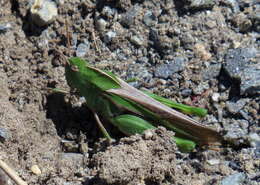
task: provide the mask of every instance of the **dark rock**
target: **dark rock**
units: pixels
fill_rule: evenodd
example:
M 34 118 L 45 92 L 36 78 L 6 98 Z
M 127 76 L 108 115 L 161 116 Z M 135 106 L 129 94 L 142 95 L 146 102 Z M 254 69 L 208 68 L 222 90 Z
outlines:
M 256 56 L 257 52 L 258 51 L 254 48 L 240 48 L 236 49 L 230 49 L 226 55 L 225 58 L 225 63 L 224 68 L 225 70 L 231 78 L 240 79 L 241 79 L 241 71 L 243 71 L 246 67 L 246 66 L 249 62 L 250 59 Z
M 156 67 L 154 75 L 157 77 L 165 78 L 166 79 L 168 78 L 175 73 L 184 70 L 186 62 L 187 62 L 187 59 L 182 57 L 176 57 L 175 59 L 168 64 L 163 64 Z
M 184 97 L 187 97 L 191 95 L 192 94 L 192 90 L 190 89 L 186 89 L 188 88 L 184 89 L 181 91 L 181 95 Z
M 225 63 L 223 67 L 224 70 L 229 77 L 233 80 L 232 82 L 233 84 L 238 83 L 240 84 L 240 93 L 241 95 L 250 94 L 259 94 L 260 90 L 260 70 L 257 64 L 253 64 L 250 60 L 257 57 L 258 52 L 257 49 L 253 48 L 240 48 L 236 49 L 233 49 L 229 50 L 225 57 Z

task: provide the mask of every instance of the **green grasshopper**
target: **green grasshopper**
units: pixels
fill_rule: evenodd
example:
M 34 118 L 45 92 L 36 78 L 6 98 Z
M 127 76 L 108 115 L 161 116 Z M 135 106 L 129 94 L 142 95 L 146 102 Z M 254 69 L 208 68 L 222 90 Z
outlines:
M 196 144 L 203 146 L 221 145 L 222 137 L 218 132 L 200 124 L 199 122 L 171 108 L 174 108 L 189 114 L 195 114 L 201 116 L 207 115 L 207 110 L 200 108 L 192 107 L 185 105 L 176 103 L 167 99 L 148 92 L 142 92 L 131 86 L 115 75 L 113 73 L 100 70 L 91 66 L 85 61 L 76 57 L 68 59 L 65 69 L 65 75 L 69 86 L 76 89 L 80 95 L 85 97 L 87 105 L 95 114 L 97 122 L 100 122 L 97 115 L 101 115 L 105 119 L 110 122 L 126 135 L 130 135 L 143 132 L 148 129 L 153 129 L 158 125 L 162 125 L 175 132 L 174 140 L 181 151 L 189 152 L 193 150 Z M 99 124 L 104 135 L 108 138 L 111 138 L 103 126 Z

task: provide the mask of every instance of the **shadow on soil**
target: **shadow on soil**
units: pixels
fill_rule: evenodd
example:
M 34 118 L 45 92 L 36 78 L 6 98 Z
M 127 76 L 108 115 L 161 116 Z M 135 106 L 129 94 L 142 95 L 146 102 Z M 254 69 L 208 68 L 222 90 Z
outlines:
M 96 131 L 96 125 L 90 123 L 93 123 L 93 119 L 91 115 L 91 113 L 87 108 L 83 106 L 79 107 L 72 107 L 71 103 L 66 103 L 64 99 L 64 95 L 59 93 L 54 93 L 47 96 L 47 102 L 46 106 L 47 114 L 47 118 L 52 120 L 56 127 L 57 133 L 60 137 L 64 137 L 68 131 L 72 131 L 72 129 L 74 133 L 84 132 L 83 133 L 88 132 L 88 137 L 90 133 L 94 133 L 91 131 Z

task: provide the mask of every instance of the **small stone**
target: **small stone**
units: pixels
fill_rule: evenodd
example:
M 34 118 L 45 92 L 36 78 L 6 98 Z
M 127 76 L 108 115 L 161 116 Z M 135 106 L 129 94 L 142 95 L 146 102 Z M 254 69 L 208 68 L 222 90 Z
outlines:
M 193 93 L 196 95 L 201 95 L 205 90 L 209 89 L 209 85 L 208 82 L 203 82 L 198 85 L 193 87 Z
M 96 25 L 97 29 L 100 31 L 104 31 L 106 29 L 107 23 L 104 19 L 101 18 L 97 20 Z
M 104 42 L 108 44 L 109 43 L 113 40 L 112 39 L 116 37 L 116 32 L 110 31 L 106 33 L 104 37 Z
M 62 140 L 62 144 L 66 152 L 78 152 L 79 145 L 72 141 Z
M 41 171 L 39 167 L 37 166 L 39 165 L 34 165 L 31 167 L 31 171 L 36 175 L 40 175 L 41 173 Z
M 151 130 L 149 129 L 150 130 L 146 130 L 144 133 L 144 138 L 147 140 L 151 139 L 153 136 L 153 134 Z
M 88 51 L 90 47 L 89 43 L 88 42 L 86 43 L 82 43 L 78 45 L 76 52 L 76 56 L 79 57 L 84 57 Z
M 8 31 L 8 30 L 12 28 L 11 24 L 10 23 L 6 23 L 4 24 L 0 24 L 0 33 L 4 33 Z
M 250 30 L 252 26 L 252 23 L 250 19 L 246 17 L 248 16 L 243 13 L 239 13 L 241 14 L 238 14 L 234 17 L 232 21 L 235 25 L 237 28 L 238 26 L 239 31 L 244 32 L 246 32 Z
M 0 128 L 0 142 L 4 142 L 10 138 L 11 138 L 11 134 L 8 130 L 4 128 Z
M 239 100 L 234 102 L 228 101 L 226 104 L 227 109 L 230 113 L 235 114 L 239 112 L 246 104 L 248 100 L 249 99 L 241 99 Z
M 240 85 L 240 94 L 243 95 L 259 94 L 260 92 L 260 69 L 258 64 L 251 61 L 255 61 L 259 60 L 258 56 L 259 52 L 256 48 L 239 48 L 237 49 L 233 49 L 229 50 L 225 57 L 225 64 L 223 68 L 227 75 L 231 78 L 233 83 L 237 84 L 239 81 Z
M 150 10 L 149 10 L 144 14 L 143 21 L 146 26 L 151 26 L 155 24 L 156 22 L 156 18 Z
M 218 93 L 213 93 L 212 97 L 211 98 L 213 102 L 218 102 L 219 100 L 220 94 Z
M 260 136 L 256 133 L 251 133 L 251 135 L 250 133 L 248 137 L 251 147 L 254 147 L 260 149 Z
M 188 97 L 192 94 L 192 90 L 190 89 L 186 89 L 188 88 L 181 90 L 181 95 L 184 97 Z
M 194 52 L 196 56 L 202 59 L 203 60 L 209 60 L 212 56 L 206 49 L 204 45 L 202 44 L 195 44 L 194 48 L 193 49 Z
M 236 0 L 226 0 L 222 3 L 226 3 L 225 4 L 232 8 L 233 12 L 237 12 L 240 11 L 239 2 Z
M 107 18 L 112 19 L 117 12 L 117 10 L 113 8 L 111 8 L 108 6 L 104 6 L 101 13 L 103 13 L 101 14 L 107 17 Z
M 215 3 L 214 0 L 187 0 L 185 1 L 184 1 L 186 5 L 185 6 L 186 8 L 190 10 L 205 9 L 209 9 L 213 7 Z
M 126 27 L 129 27 L 134 24 L 134 20 L 138 12 L 139 8 L 137 5 L 137 4 L 131 8 L 123 15 L 122 16 L 121 20 L 120 21 L 121 24 Z
M 58 11 L 56 3 L 50 0 L 35 0 L 33 5 L 32 6 L 30 10 L 31 14 L 32 21 L 37 25 L 41 27 L 41 26 L 45 26 L 53 22 L 55 18 L 58 14 Z
M 241 82 L 240 86 L 241 94 L 246 94 L 250 95 L 255 94 L 260 94 L 260 69 L 259 64 L 258 64 L 247 67 L 247 68 L 244 69 L 242 76 L 241 74 Z
M 224 61 L 225 59 L 225 62 L 224 69 L 231 78 L 238 79 L 240 80 L 241 78 L 241 71 L 242 71 L 246 68 L 246 64 L 248 64 L 250 60 L 250 59 L 255 57 L 257 53 L 257 50 L 254 48 L 239 48 L 235 49 L 230 49 L 225 56 Z
M 82 154 L 87 154 L 88 152 L 88 144 L 86 143 L 82 143 L 81 142 L 80 147 L 79 149 Z
M 225 129 L 226 133 L 224 136 L 225 140 L 230 142 L 234 144 L 236 146 L 240 146 L 238 145 L 249 143 L 247 142 L 248 138 L 248 134 L 247 131 L 249 123 L 245 120 L 235 120 L 233 119 L 229 122 L 223 121 L 223 125 Z
M 135 45 L 139 47 L 143 45 L 143 39 L 137 36 L 132 36 L 130 39 L 131 42 Z
M 209 65 L 205 71 L 204 70 L 202 75 L 204 80 L 208 80 L 218 77 L 220 73 L 221 68 L 221 64 L 213 64 Z
M 167 79 L 168 78 L 174 74 L 174 73 L 182 71 L 185 69 L 185 65 L 187 61 L 187 59 L 182 57 L 175 57 L 173 61 L 169 61 L 171 62 L 168 64 L 163 64 L 156 67 L 154 75 L 156 76 L 154 77 L 159 77 Z
M 220 160 L 218 159 L 210 159 L 212 160 L 207 160 L 207 163 L 211 165 L 216 165 L 220 164 Z
M 245 179 L 246 177 L 247 176 L 243 173 L 236 173 L 231 175 L 230 175 L 226 177 L 221 181 L 221 185 L 232 185 L 230 184 L 235 185 L 241 185 Z
M 77 153 L 63 153 L 61 156 L 62 160 L 67 160 L 76 161 L 77 163 L 77 161 L 81 163 L 84 157 L 84 155 Z

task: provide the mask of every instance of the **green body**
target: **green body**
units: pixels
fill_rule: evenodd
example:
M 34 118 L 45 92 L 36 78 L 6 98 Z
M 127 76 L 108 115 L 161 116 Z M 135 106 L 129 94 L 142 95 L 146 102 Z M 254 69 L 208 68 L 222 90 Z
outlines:
M 188 129 L 192 131 L 186 132 L 181 124 L 169 122 L 164 116 L 164 112 L 159 109 L 164 109 L 159 106 L 158 111 L 151 105 L 145 103 L 147 102 L 142 103 L 143 99 L 139 99 L 138 95 L 133 97 L 131 94 L 139 93 L 146 94 L 144 98 L 148 96 L 163 104 L 168 107 L 166 108 L 173 107 L 186 113 L 192 114 L 196 114 L 203 117 L 206 113 L 205 109 L 198 108 L 176 103 L 159 96 L 146 92 L 143 93 L 131 87 L 128 87 L 127 84 L 113 74 L 108 72 L 105 72 L 89 66 L 87 62 L 79 58 L 70 58 L 65 70 L 65 73 L 67 81 L 70 87 L 77 89 L 81 96 L 85 97 L 87 105 L 90 109 L 109 121 L 127 135 L 130 135 L 138 133 L 143 133 L 144 130 L 150 129 L 154 129 L 156 125 L 162 124 L 167 127 L 175 131 L 176 135 L 179 135 L 184 138 L 175 137 L 175 141 L 181 150 L 187 152 L 192 151 L 195 147 L 195 142 L 201 142 L 199 137 L 192 135 L 193 130 L 190 128 Z M 116 94 L 118 89 L 120 95 Z M 127 98 L 129 93 L 130 98 Z M 179 118 L 175 120 L 178 122 Z M 112 92 L 116 90 L 116 93 Z

